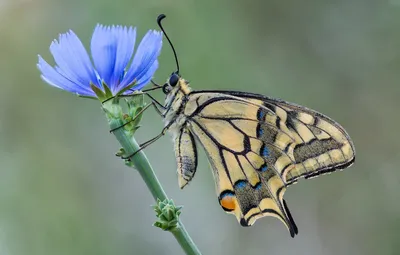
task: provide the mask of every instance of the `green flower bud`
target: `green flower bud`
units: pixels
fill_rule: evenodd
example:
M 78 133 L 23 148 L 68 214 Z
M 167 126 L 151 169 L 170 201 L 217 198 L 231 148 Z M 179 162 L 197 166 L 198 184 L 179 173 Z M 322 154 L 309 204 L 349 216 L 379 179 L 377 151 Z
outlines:
M 157 201 L 157 205 L 153 206 L 154 209 L 158 218 L 158 220 L 154 223 L 154 227 L 155 226 L 162 229 L 166 231 L 170 231 L 176 228 L 178 225 L 179 216 L 181 212 L 182 207 L 180 206 L 175 206 L 175 205 L 172 199 L 167 199 L 163 201 L 162 201 L 158 199 Z

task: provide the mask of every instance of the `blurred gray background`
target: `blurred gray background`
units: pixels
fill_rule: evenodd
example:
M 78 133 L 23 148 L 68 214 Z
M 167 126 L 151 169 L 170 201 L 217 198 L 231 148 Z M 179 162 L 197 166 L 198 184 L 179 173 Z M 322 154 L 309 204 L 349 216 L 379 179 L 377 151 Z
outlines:
M 280 98 L 310 107 L 331 116 L 346 128 L 354 141 L 357 151 L 356 163 L 349 169 L 311 180 L 303 180 L 288 189 L 285 196 L 301 233 L 292 239 L 283 224 L 273 217 L 262 218 L 251 228 L 242 228 L 233 216 L 225 214 L 217 202 L 212 175 L 202 150 L 196 176 L 190 185 L 183 190 L 178 189 L 173 144 L 167 136 L 145 150 L 169 196 L 183 207 L 182 220 L 203 254 L 335 254 L 399 254 L 400 203 L 399 199 L 400 185 L 400 143 L 398 114 L 400 90 L 400 1 L 322 0 L 255 1 L 235 0 L 145 0 L 83 0 L 0 0 L 0 255 L 130 254 L 184 254 L 171 234 L 152 227 L 155 217 L 151 207 L 154 202 L 139 175 L 114 156 L 119 147 L 108 128 L 98 102 L 82 99 L 41 82 L 36 66 L 38 53 L 53 64 L 48 48 L 52 40 L 69 29 L 73 29 L 88 47 L 95 23 L 137 25 L 140 38 L 149 29 L 157 28 L 155 20 L 159 13 L 168 15 L 164 24 L 177 49 L 181 65 L 181 74 L 190 81 L 194 89 L 218 89 L 243 90 Z M 136 134 L 139 142 L 151 138 L 162 129 L 162 121 L 155 113 L 149 111 L 142 122 L 143 128 Z M 161 84 L 175 68 L 172 52 L 165 42 L 155 80 Z M 155 92 L 155 96 L 162 100 L 161 92 Z

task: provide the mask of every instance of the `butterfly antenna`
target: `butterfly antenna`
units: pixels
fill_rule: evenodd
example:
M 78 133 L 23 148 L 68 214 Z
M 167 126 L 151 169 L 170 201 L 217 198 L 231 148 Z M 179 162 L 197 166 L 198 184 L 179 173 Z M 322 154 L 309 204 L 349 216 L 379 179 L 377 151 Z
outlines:
M 174 47 L 171 41 L 165 31 L 161 23 L 161 22 L 165 17 L 166 19 L 166 15 L 162 14 L 160 14 L 157 18 L 157 22 L 164 35 L 167 39 L 173 51 L 176 63 L 177 69 L 176 73 L 179 74 L 179 69 L 180 71 L 179 64 L 176 52 Z

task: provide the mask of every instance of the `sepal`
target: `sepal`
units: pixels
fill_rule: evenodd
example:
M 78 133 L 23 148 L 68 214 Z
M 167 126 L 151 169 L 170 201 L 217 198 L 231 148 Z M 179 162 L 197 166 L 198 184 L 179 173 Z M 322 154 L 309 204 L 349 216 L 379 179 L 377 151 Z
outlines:
M 106 114 L 107 120 L 108 118 L 108 122 L 110 122 L 113 120 L 119 120 L 123 121 L 124 112 L 121 105 L 117 103 L 116 103 L 114 99 L 110 100 L 106 100 L 102 105 L 102 108 Z
M 129 116 L 132 118 L 132 133 L 136 132 L 139 127 L 139 124 L 142 118 L 142 114 L 141 112 L 146 105 L 144 101 L 144 94 L 141 94 L 141 92 L 135 92 L 132 96 L 132 97 L 126 100 L 128 107 Z
M 117 92 L 116 96 L 118 96 L 123 95 L 126 91 L 130 90 L 135 86 L 137 82 L 136 83 L 136 78 L 132 83 L 124 88 L 118 92 Z

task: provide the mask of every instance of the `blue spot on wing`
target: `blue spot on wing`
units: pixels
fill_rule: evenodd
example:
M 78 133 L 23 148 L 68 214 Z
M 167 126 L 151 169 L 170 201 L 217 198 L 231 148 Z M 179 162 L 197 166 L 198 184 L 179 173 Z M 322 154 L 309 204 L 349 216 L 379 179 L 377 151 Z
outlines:
M 265 163 L 260 169 L 261 172 L 264 172 L 268 170 L 268 167 Z
M 257 129 L 257 137 L 261 137 L 264 133 L 264 129 L 262 128 L 260 124 L 258 124 Z
M 235 188 L 239 188 L 237 189 L 244 188 L 246 185 L 246 181 L 240 180 L 239 182 L 238 180 L 235 184 Z
M 256 189 L 254 190 L 260 190 L 262 186 L 261 182 L 259 182 L 259 184 L 258 182 L 254 188 Z
M 222 198 L 229 196 L 234 196 L 234 193 L 230 191 L 225 191 L 227 192 L 223 192 L 220 196 L 220 199 L 224 199 Z
M 266 111 L 264 109 L 260 108 L 259 109 L 257 113 L 257 119 L 260 120 L 264 120 L 266 113 Z
M 267 157 L 268 155 L 269 157 L 269 151 L 268 147 L 264 144 L 261 148 L 261 152 L 260 150 L 261 156 Z

